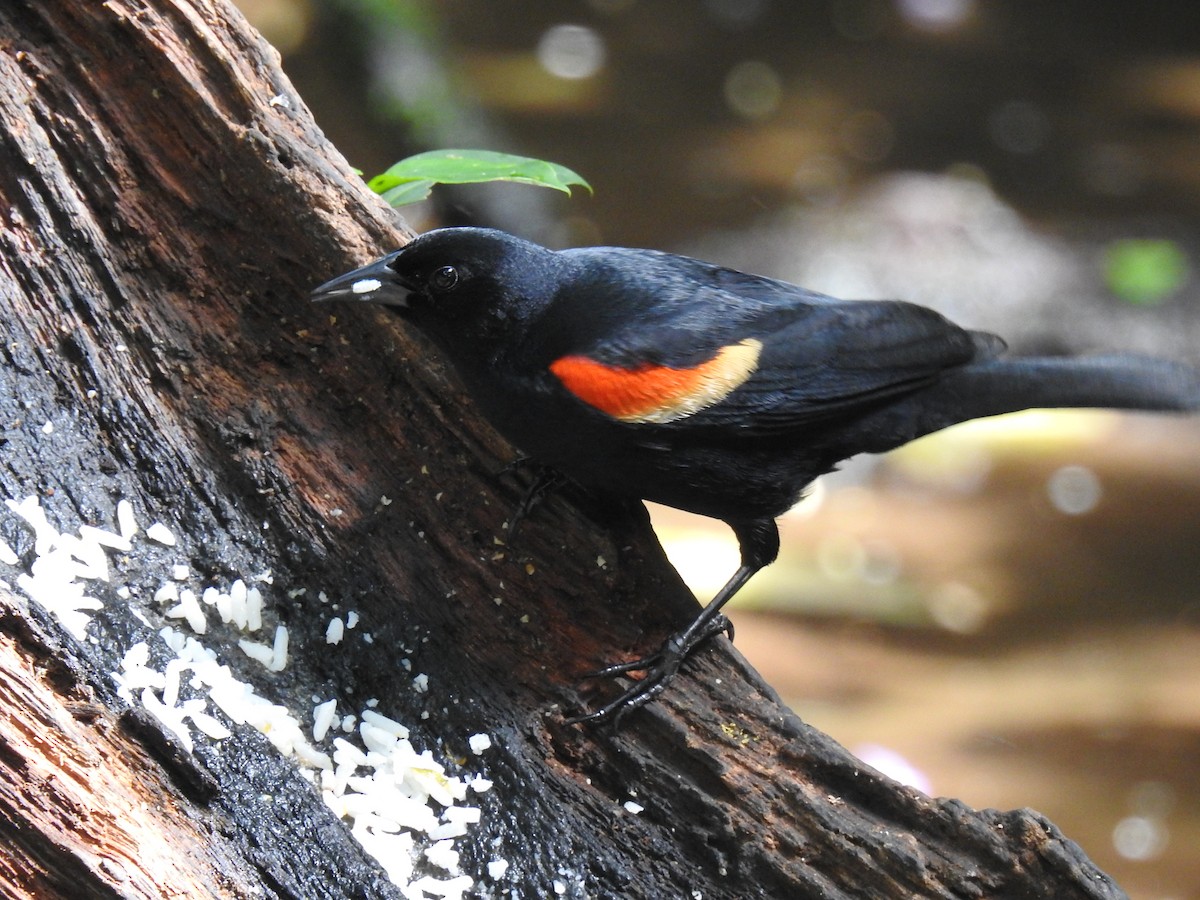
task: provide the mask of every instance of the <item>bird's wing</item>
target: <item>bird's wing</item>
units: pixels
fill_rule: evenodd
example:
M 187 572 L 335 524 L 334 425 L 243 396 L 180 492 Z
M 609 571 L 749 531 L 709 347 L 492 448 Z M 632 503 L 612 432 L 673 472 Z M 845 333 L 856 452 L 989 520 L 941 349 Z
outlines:
M 754 373 L 723 400 L 698 412 L 688 427 L 723 426 L 738 423 L 746 433 L 780 433 L 802 428 L 818 421 L 863 413 L 891 399 L 917 390 L 938 380 L 946 371 L 1002 352 L 1005 344 L 996 336 L 962 329 L 930 309 L 898 301 L 851 301 L 814 309 L 763 338 L 763 349 Z
M 943 371 L 1002 350 L 1000 339 L 960 328 L 932 310 L 899 301 L 838 301 L 789 284 L 674 257 L 660 273 L 639 267 L 639 278 L 576 289 L 575 302 L 594 305 L 607 302 L 605 321 L 590 334 L 578 334 L 573 349 L 555 357 L 548 368 L 557 380 L 581 401 L 619 421 L 689 430 L 737 426 L 742 433 L 783 433 L 820 420 L 848 414 L 930 383 Z M 598 322 L 594 314 L 574 321 Z M 694 263 L 695 271 L 679 267 Z

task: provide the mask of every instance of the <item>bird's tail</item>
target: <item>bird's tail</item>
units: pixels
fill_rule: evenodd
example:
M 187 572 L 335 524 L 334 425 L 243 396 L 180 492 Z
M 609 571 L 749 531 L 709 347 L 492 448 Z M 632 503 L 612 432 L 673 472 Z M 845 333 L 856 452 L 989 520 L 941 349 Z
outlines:
M 1188 366 L 1151 358 L 1123 355 L 1073 358 L 994 358 L 981 360 L 946 374 L 941 380 L 869 418 L 866 433 L 882 438 L 887 445 L 870 448 L 879 453 L 921 436 L 972 419 L 1035 408 L 1104 408 L 1153 411 L 1200 411 L 1200 372 Z

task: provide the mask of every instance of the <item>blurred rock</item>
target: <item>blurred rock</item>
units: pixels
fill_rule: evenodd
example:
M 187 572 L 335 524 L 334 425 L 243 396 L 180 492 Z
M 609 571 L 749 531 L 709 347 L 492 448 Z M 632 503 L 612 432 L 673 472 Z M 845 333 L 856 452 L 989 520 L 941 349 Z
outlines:
M 930 306 L 964 325 L 1000 333 L 1017 353 L 1139 352 L 1200 363 L 1200 291 L 1195 282 L 1153 309 L 1120 301 L 1104 286 L 1102 260 L 1107 237 L 1069 238 L 1043 233 L 1002 201 L 980 179 L 951 175 L 901 173 L 882 177 L 871 186 L 827 207 L 797 206 L 768 214 L 750 228 L 712 234 L 684 248 L 682 252 L 795 282 L 812 289 L 846 298 L 899 298 Z

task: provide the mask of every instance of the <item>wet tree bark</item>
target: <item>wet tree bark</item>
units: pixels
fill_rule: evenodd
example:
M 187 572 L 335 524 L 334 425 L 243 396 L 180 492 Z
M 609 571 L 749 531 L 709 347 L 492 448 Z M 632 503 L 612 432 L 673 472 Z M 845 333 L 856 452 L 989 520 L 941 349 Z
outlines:
M 0 491 L 9 499 L 35 495 L 56 523 L 112 525 L 118 498 L 130 499 L 141 522 L 167 521 L 180 541 L 170 552 L 124 558 L 119 573 L 131 596 L 97 585 L 103 605 L 80 642 L 14 588 L 35 554 L 28 535 L 7 519 L 0 533 L 22 558 L 0 570 L 0 893 L 10 897 L 141 896 L 397 897 L 401 895 L 298 773 L 253 728 L 189 753 L 116 695 L 110 675 L 133 640 L 153 640 L 164 619 L 149 595 L 179 560 L 212 579 L 270 570 L 281 589 L 278 613 L 292 631 L 291 665 L 270 687 L 299 709 L 333 692 L 351 707 L 374 696 L 382 712 L 413 725 L 413 743 L 455 760 L 475 732 L 492 735 L 482 822 L 458 844 L 479 893 L 549 896 L 556 881 L 575 897 L 1118 897 L 1123 893 L 1048 822 L 1033 812 L 976 811 L 893 784 L 799 721 L 723 639 L 687 668 L 659 702 L 629 717 L 619 733 L 563 726 L 563 718 L 594 703 L 604 687 L 575 688 L 581 673 L 617 656 L 644 653 L 694 611 L 694 602 L 666 563 L 641 511 L 553 497 L 528 520 L 513 547 L 500 540 L 522 478 L 495 474 L 514 454 L 479 419 L 433 355 L 379 310 L 311 308 L 305 297 L 313 284 L 400 244 L 406 234 L 324 139 L 265 44 L 223 0 L 10 0 L 0 8 L 0 283 L 4 305 L 0 359 Z M 371 651 L 331 652 L 323 639 L 331 611 L 311 599 L 321 590 L 340 598 L 372 629 Z M 512 863 L 503 881 L 489 882 L 481 872 L 494 855 Z M 429 679 L 428 691 L 413 690 L 402 656 Z

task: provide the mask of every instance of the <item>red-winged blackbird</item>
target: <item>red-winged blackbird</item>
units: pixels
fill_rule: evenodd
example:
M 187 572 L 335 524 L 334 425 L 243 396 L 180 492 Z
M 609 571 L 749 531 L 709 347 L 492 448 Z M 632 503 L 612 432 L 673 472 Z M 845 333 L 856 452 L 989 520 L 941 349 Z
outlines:
M 693 648 L 729 626 L 720 609 L 754 573 L 775 560 L 780 542 L 774 519 L 795 504 L 811 481 L 857 453 L 885 451 L 958 422 L 1034 407 L 1103 407 L 1154 410 L 1200 410 L 1200 373 L 1183 365 L 1132 356 L 1001 359 L 1005 344 L 996 336 L 960 328 L 927 308 L 898 301 L 841 301 L 787 283 L 653 250 L 588 248 L 554 251 L 495 230 L 449 227 L 427 233 L 388 256 L 318 287 L 313 299 L 356 299 L 390 305 L 439 344 L 490 421 L 521 451 L 582 485 L 619 496 L 645 499 L 724 520 L 740 542 L 741 566 L 702 612 L 649 658 L 611 666 L 596 675 L 643 671 L 645 675 L 606 706 L 573 721 L 612 719 L 656 697 Z

